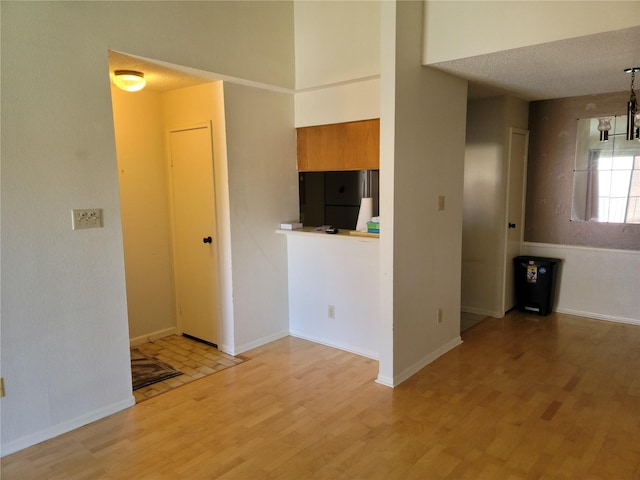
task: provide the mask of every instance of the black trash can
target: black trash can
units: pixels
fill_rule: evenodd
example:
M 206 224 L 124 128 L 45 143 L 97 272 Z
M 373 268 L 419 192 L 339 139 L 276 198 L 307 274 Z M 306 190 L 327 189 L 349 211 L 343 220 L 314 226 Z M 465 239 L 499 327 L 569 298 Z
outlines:
M 561 259 L 530 256 L 518 256 L 513 259 L 516 303 L 518 310 L 528 312 L 536 313 L 545 316 L 551 313 L 553 305 L 558 267 L 561 261 Z

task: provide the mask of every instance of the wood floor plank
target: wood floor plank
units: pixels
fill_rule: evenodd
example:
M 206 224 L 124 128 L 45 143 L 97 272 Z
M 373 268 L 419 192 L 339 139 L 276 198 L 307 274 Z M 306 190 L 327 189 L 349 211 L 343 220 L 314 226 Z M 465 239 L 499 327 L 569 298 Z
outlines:
M 375 383 L 378 362 L 295 338 L 285 338 L 249 352 L 244 363 L 190 383 L 143 402 L 127 410 L 2 459 L 2 479 L 150 479 L 378 479 L 488 479 L 537 480 L 546 479 L 637 480 L 640 475 L 640 327 L 556 314 L 543 317 L 514 312 L 502 319 L 487 319 L 462 334 L 465 343 L 443 356 L 393 390 Z

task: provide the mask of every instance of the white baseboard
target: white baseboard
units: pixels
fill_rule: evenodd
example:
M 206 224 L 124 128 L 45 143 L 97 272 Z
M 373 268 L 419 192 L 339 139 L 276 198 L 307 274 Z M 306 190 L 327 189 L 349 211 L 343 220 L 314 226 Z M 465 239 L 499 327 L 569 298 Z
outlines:
M 132 394 L 128 399 L 122 401 L 99 409 L 54 426 L 7 443 L 2 445 L 1 457 L 8 455 L 76 429 L 88 424 L 109 416 L 132 406 L 135 405 L 135 399 Z
M 606 321 L 636 325 L 640 325 L 640 320 L 636 319 L 616 316 L 596 313 L 587 311 L 582 311 L 563 308 L 553 308 L 555 312 L 571 315 L 594 319 Z M 495 318 L 501 318 L 505 315 L 500 316 L 495 313 L 497 312 L 490 312 L 478 309 L 467 307 L 461 307 L 461 311 L 464 313 L 475 314 L 487 316 Z
M 225 344 L 220 343 L 219 345 L 218 343 L 218 350 L 226 354 L 233 356 L 236 354 L 233 347 L 231 345 Z
M 376 378 L 375 382 L 384 386 L 393 388 L 394 387 L 393 380 L 392 378 L 385 376 L 378 375 L 377 380 Z
M 378 352 L 350 345 L 332 342 L 322 338 L 309 336 L 301 333 L 295 330 L 290 330 L 289 334 L 292 336 L 341 350 L 375 360 L 379 360 L 379 356 Z
M 410 366 L 402 372 L 394 376 L 392 383 L 387 386 L 396 386 L 400 384 L 429 364 L 452 349 L 463 343 L 460 335 L 442 346 L 430 354 L 424 357 L 417 362 Z M 387 384 L 380 381 L 377 383 Z
M 601 314 L 591 312 L 587 312 L 568 309 L 562 308 L 555 309 L 556 312 L 571 315 L 612 322 L 636 325 L 640 325 L 640 319 L 635 319 L 627 318 Z
M 172 327 L 165 329 L 161 330 L 137 337 L 130 339 L 130 345 L 131 347 L 147 343 L 154 340 L 173 335 L 177 333 L 176 327 Z
M 257 348 L 266 344 L 280 339 L 289 336 L 289 331 L 283 331 L 276 333 L 256 340 L 242 345 L 237 346 L 233 351 L 233 353 L 225 352 L 231 355 L 236 355 L 241 354 L 252 349 Z M 226 349 L 229 346 L 225 346 Z
M 466 313 L 477 315 L 480 315 L 488 317 L 500 318 L 504 317 L 504 312 L 491 311 L 483 309 L 473 307 L 461 306 L 461 312 Z

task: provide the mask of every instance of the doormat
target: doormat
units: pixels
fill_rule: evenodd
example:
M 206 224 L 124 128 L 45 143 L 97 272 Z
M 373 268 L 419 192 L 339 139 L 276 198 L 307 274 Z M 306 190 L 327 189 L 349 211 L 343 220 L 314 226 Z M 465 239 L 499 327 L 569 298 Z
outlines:
M 137 349 L 131 349 L 131 360 L 132 380 L 133 390 L 138 389 L 183 374 L 169 365 L 143 353 Z

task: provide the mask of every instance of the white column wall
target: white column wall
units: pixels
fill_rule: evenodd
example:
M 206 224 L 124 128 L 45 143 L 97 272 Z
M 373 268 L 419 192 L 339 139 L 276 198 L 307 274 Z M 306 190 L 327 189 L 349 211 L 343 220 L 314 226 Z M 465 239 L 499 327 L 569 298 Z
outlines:
M 380 345 L 378 383 L 389 386 L 394 386 L 394 270 L 395 208 L 395 163 L 396 111 L 396 5 L 396 1 L 386 1 L 381 3 L 381 57 L 380 108 L 381 112 L 380 123 L 380 216 L 383 223 L 380 238 Z
M 459 343 L 463 180 L 467 85 L 466 81 L 420 65 L 423 2 L 396 2 L 395 127 L 394 167 L 393 274 L 393 383 L 397 384 Z M 445 199 L 445 210 L 438 210 L 438 199 L 442 195 Z M 443 309 L 442 323 L 437 322 L 437 309 Z

